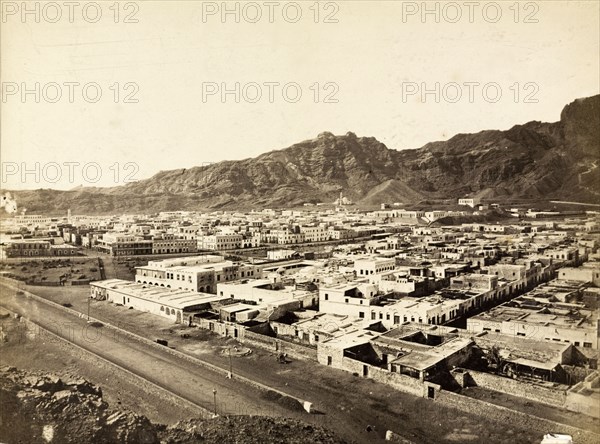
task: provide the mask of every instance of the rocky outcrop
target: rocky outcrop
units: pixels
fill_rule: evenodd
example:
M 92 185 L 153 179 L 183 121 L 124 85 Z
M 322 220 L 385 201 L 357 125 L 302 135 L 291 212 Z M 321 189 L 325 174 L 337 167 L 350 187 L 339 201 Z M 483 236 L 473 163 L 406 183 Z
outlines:
M 75 377 L 23 372 L 11 367 L 0 368 L 0 395 L 2 421 L 0 427 L 0 436 L 4 442 L 22 442 L 35 443 L 39 442 L 76 443 L 92 442 L 97 443 L 158 443 L 159 439 L 154 425 L 146 418 L 131 412 L 112 411 L 102 397 L 101 389 L 85 380 Z
M 214 418 L 186 420 L 171 426 L 152 423 L 144 416 L 125 410 L 113 409 L 103 400 L 101 389 L 85 380 L 75 376 L 25 372 L 12 367 L 2 367 L 0 371 L 0 441 L 10 443 L 55 443 L 136 444 L 181 443 L 232 443 L 244 444 L 317 442 L 325 444 L 344 444 L 334 434 L 322 428 L 287 418 L 279 418 L 244 416 L 222 416 Z

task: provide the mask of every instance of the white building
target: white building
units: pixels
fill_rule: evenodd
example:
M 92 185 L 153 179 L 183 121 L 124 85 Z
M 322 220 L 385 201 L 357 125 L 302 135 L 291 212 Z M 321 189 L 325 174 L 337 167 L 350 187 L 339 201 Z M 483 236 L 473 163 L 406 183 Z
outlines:
M 217 295 L 243 301 L 251 301 L 257 304 L 278 304 L 286 302 L 297 302 L 299 308 L 304 308 L 316 305 L 318 298 L 318 294 L 306 290 L 298 289 L 294 286 L 285 286 L 276 278 L 264 279 L 226 283 L 221 283 L 217 285 Z
M 162 233 L 153 237 L 152 252 L 154 254 L 190 253 L 193 253 L 197 251 L 196 243 L 196 239 L 188 239 L 183 236 L 167 233 Z
M 559 279 L 594 283 L 592 284 L 600 288 L 600 263 L 585 263 L 583 266 L 575 268 L 576 267 L 566 267 L 558 269 L 558 275 Z
M 388 258 L 370 257 L 372 258 L 359 259 L 355 260 L 354 265 L 354 269 L 356 273 L 357 277 L 372 275 L 394 270 L 395 266 L 395 258 Z
M 211 305 L 227 299 L 213 294 L 201 294 L 189 291 L 160 288 L 117 279 L 90 282 L 90 296 L 95 299 L 108 301 L 116 304 L 120 304 L 138 310 L 165 317 L 177 323 L 190 322 L 194 314 L 210 309 Z
M 205 250 L 209 250 L 218 251 L 239 249 L 243 248 L 244 240 L 243 236 L 239 234 L 217 234 L 213 235 L 203 236 L 198 239 L 198 248 Z
M 470 208 L 475 208 L 475 206 L 479 205 L 479 199 L 471 198 L 461 198 L 459 199 L 458 200 L 458 205 L 467 206 L 472 207 Z
M 196 256 L 185 258 L 178 258 L 174 260 L 156 261 L 150 261 L 147 266 L 136 267 L 136 275 L 135 279 L 137 283 L 199 292 L 216 293 L 218 283 L 232 281 L 245 278 L 254 278 L 260 275 L 260 267 L 254 265 L 223 260 L 223 256 L 211 255 L 205 256 Z

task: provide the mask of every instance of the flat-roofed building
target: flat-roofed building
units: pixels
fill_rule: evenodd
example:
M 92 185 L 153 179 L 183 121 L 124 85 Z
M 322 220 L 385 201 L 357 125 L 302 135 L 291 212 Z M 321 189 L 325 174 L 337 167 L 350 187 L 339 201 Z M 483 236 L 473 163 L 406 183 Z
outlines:
M 469 359 L 473 343 L 472 339 L 436 327 L 412 324 L 405 324 L 385 332 L 378 331 L 377 327 L 373 325 L 363 328 L 356 328 L 344 334 L 318 343 L 317 354 L 319 363 L 343 369 L 356 368 L 356 364 L 349 364 L 348 359 L 362 363 L 363 376 L 370 376 L 370 372 L 378 368 L 389 372 L 407 376 L 422 381 L 429 379 L 437 374 L 463 364 Z
M 395 259 L 393 258 L 372 257 L 370 258 L 358 259 L 354 261 L 354 269 L 358 278 L 362 277 L 394 270 L 395 266 Z
M 325 285 L 319 288 L 319 310 L 323 312 L 357 317 L 363 319 L 380 320 L 386 328 L 391 328 L 395 325 L 405 322 L 417 322 L 437 325 L 445 324 L 466 316 L 473 312 L 477 311 L 489 304 L 497 304 L 510 298 L 518 288 L 515 282 L 499 280 L 497 276 L 483 275 L 472 275 L 471 281 L 457 279 L 453 287 L 441 289 L 428 296 L 422 297 L 403 297 L 399 299 L 397 294 L 383 293 L 378 285 L 358 281 L 329 286 Z
M 318 297 L 316 292 L 299 289 L 295 286 L 287 286 L 275 279 L 258 279 L 254 280 L 225 283 L 219 283 L 217 286 L 217 294 L 221 296 L 244 301 L 251 301 L 257 304 L 271 304 L 283 302 L 297 302 L 299 308 L 304 308 L 316 305 Z
M 154 236 L 152 240 L 153 240 L 152 250 L 153 254 L 191 253 L 195 253 L 197 250 L 197 243 L 195 239 L 187 239 L 185 236 L 168 233 L 163 233 Z
M 600 263 L 586 263 L 579 267 L 563 267 L 558 270 L 558 278 L 566 280 L 571 280 L 583 282 L 591 282 L 595 287 L 600 287 Z
M 365 322 L 356 318 L 332 314 L 315 312 L 312 316 L 306 317 L 290 324 L 276 321 L 269 322 L 271 327 L 278 337 L 288 337 L 306 344 L 315 345 L 328 339 L 342 335 L 349 331 L 365 324 Z M 298 314 L 304 315 L 309 312 L 295 312 Z
M 184 290 L 161 288 L 118 279 L 90 282 L 90 296 L 95 299 L 108 301 L 142 311 L 165 317 L 177 323 L 190 322 L 195 314 L 211 309 L 213 305 L 227 299 L 213 294 L 203 294 Z
M 560 247 L 549 248 L 544 251 L 544 255 L 553 259 L 555 262 L 564 264 L 565 265 L 576 265 L 579 261 L 579 251 L 577 247 L 558 246 Z
M 254 318 L 259 314 L 260 310 L 257 306 L 249 304 L 241 303 L 235 303 L 222 306 L 219 310 L 219 316 L 221 321 L 230 322 L 236 322 L 241 323 L 246 322 Z
M 467 329 L 475 333 L 484 332 L 493 332 L 505 335 L 534 338 L 538 340 L 567 343 L 587 348 L 598 349 L 599 325 L 597 311 L 587 309 L 581 304 L 573 304 L 553 302 L 549 297 L 545 302 L 528 294 L 513 299 L 513 300 L 485 312 L 472 317 L 467 320 Z
M 464 197 L 466 198 L 462 198 L 458 199 L 458 205 L 464 206 L 468 206 L 472 208 L 473 208 L 477 205 L 479 205 L 479 199 L 475 198 Z
M 522 376 L 529 380 L 536 379 L 560 382 L 566 379 L 561 368 L 563 364 L 570 365 L 579 359 L 573 351 L 573 345 L 569 343 L 540 341 L 535 338 L 518 336 L 511 336 L 495 332 L 488 331 L 473 335 L 473 339 L 478 348 L 483 351 L 484 356 L 497 352 L 498 361 L 493 364 L 497 373 L 514 378 Z
M 364 282 L 353 282 L 333 285 L 324 285 L 319 288 L 319 312 L 351 316 L 364 319 L 369 315 L 367 310 L 370 306 L 378 303 L 384 296 L 378 293 L 378 286 Z
M 108 232 L 103 234 L 101 239 L 98 239 L 96 246 L 97 249 L 105 253 L 115 256 L 148 255 L 153 254 L 153 241 L 150 239 L 146 239 L 142 236 L 125 233 Z
M 136 282 L 139 283 L 200 292 L 217 293 L 217 283 L 233 281 L 240 279 L 259 277 L 260 267 L 256 265 L 222 260 L 223 256 L 211 255 L 205 256 L 195 256 L 187 258 L 178 258 L 174 260 L 156 261 L 150 261 L 147 266 L 136 267 Z
M 325 227 L 321 226 L 300 226 L 300 233 L 304 235 L 304 242 L 316 242 L 325 241 L 331 239 L 330 231 Z
M 11 240 L 0 245 L 0 259 L 16 257 L 22 257 L 41 256 L 45 257 L 60 256 L 69 256 L 78 254 L 78 248 L 74 246 L 66 244 L 55 244 L 53 239 L 23 239 L 19 240 Z
M 244 237 L 240 234 L 216 234 L 214 235 L 209 235 L 198 238 L 198 248 L 208 250 L 218 251 L 239 249 L 243 248 Z
M 498 276 L 494 275 L 470 273 L 454 277 L 450 279 L 450 288 L 459 290 L 488 291 L 493 290 L 498 287 Z
M 267 250 L 267 259 L 272 260 L 282 260 L 289 259 L 300 256 L 300 254 L 294 250 L 288 249 L 279 249 L 275 250 Z
M 371 341 L 371 345 L 377 356 L 380 364 L 385 365 L 390 372 L 403 374 L 423 381 L 433 376 L 438 372 L 444 372 L 456 366 L 461 366 L 470 358 L 473 341 L 469 338 L 465 338 L 455 334 L 446 333 L 423 326 L 414 330 L 406 329 L 401 326 L 383 334 Z

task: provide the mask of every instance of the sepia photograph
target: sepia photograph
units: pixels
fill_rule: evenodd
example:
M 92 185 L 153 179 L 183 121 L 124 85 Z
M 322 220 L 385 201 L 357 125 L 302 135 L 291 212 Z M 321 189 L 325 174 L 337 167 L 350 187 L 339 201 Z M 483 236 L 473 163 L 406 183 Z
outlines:
M 598 444 L 600 438 L 600 0 L 335 0 L 258 1 L 147 0 L 0 0 L 0 444 Z

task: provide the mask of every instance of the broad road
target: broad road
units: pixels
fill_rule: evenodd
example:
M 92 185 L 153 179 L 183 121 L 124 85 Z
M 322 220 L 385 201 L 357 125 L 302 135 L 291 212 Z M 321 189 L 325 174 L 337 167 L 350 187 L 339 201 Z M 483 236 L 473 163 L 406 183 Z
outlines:
M 276 416 L 280 415 L 293 416 L 294 413 L 280 405 L 266 401 L 260 397 L 264 392 L 239 381 L 227 379 L 223 374 L 215 372 L 161 350 L 159 347 L 139 341 L 123 335 L 115 334 L 115 330 L 104 327 L 96 327 L 87 323 L 86 319 L 23 295 L 17 295 L 13 288 L 2 285 L 0 305 L 26 318 L 65 339 L 156 384 L 165 389 L 210 411 L 214 410 L 214 397 L 213 390 L 217 391 L 218 412 L 224 414 L 251 414 Z

